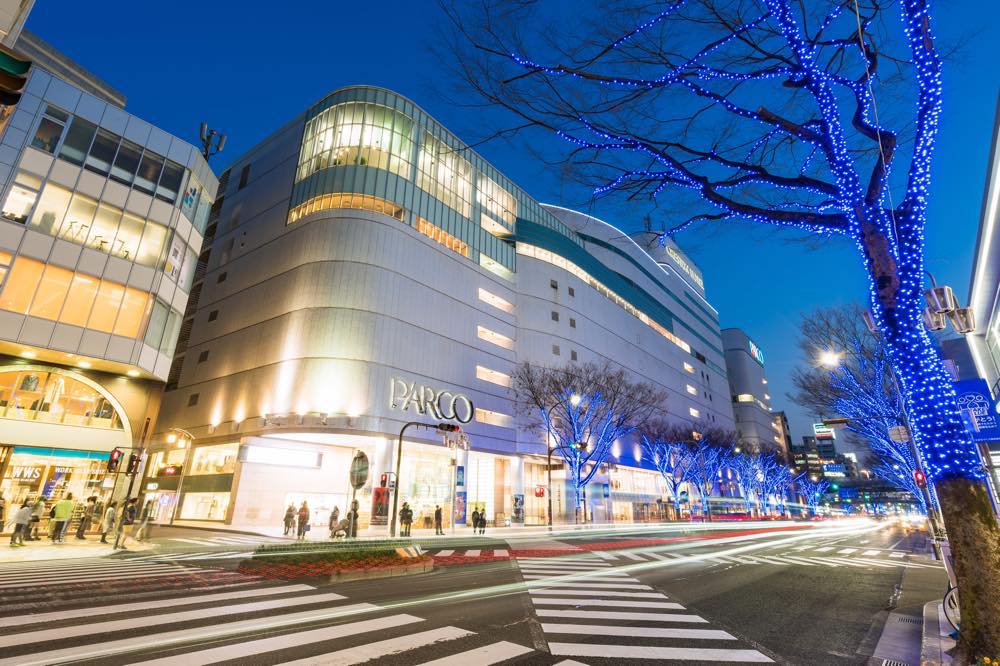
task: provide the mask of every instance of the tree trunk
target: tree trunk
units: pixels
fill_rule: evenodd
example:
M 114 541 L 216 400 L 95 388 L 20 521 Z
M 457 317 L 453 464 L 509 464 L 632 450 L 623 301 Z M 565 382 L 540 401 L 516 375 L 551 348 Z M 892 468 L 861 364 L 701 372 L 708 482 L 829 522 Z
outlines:
M 872 282 L 873 314 L 899 380 L 923 470 L 936 486 L 950 546 L 961 603 L 962 623 L 958 646 L 971 658 L 1000 655 L 1000 529 L 993 514 L 978 453 L 957 408 L 953 382 L 925 328 L 922 315 L 925 304 L 923 296 L 922 220 L 914 218 L 905 210 L 898 213 L 894 221 L 879 218 L 878 225 L 863 220 L 861 244 Z M 898 267 L 887 236 L 896 228 L 897 256 L 902 258 Z
M 949 478 L 936 483 L 949 539 L 955 575 L 958 582 L 961 614 L 961 644 L 969 658 L 1000 655 L 1000 548 L 1000 533 L 984 483 L 962 478 Z

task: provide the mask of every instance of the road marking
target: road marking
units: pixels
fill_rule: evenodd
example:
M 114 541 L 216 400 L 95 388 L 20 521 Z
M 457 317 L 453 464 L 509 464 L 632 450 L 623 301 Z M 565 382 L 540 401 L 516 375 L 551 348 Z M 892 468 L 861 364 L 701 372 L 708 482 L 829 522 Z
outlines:
M 892 562 L 859 557 L 856 557 L 852 560 L 868 563 L 872 565 L 884 568 L 904 567 L 911 566 L 906 563 L 898 562 Z
M 870 543 L 870 539 L 865 539 L 858 542 L 862 545 Z
M 170 538 L 171 541 L 175 541 L 179 542 L 199 545 L 203 546 L 208 545 L 216 545 L 216 542 L 203 539 L 197 539 L 175 538 Z
M 852 553 L 857 552 L 858 549 L 852 548 L 845 548 L 838 551 L 837 550 L 837 554 L 842 555 L 847 555 Z
M 606 560 L 616 560 L 618 556 L 602 551 L 593 551 L 596 556 Z
M 204 572 L 182 571 L 138 572 L 126 574 L 118 573 L 109 573 L 96 576 L 78 575 L 72 575 L 68 577 L 61 577 L 57 579 L 33 580 L 29 582 L 11 583 L 0 584 L 0 589 L 6 589 L 58 585 L 73 582 L 79 582 L 88 583 L 106 581 L 110 579 L 119 580 L 126 580 L 177 575 L 191 573 L 191 574 Z M 230 576 L 239 575 L 227 572 L 226 575 Z
M 479 550 L 469 550 L 465 552 L 465 556 L 468 557 L 479 557 L 481 551 Z
M 527 566 L 521 565 L 521 570 L 526 573 L 547 574 L 559 574 L 592 577 L 596 576 L 603 577 L 628 577 L 628 574 L 623 572 L 603 570 L 585 570 L 549 567 Z
M 558 595 L 563 597 L 572 596 L 581 596 L 590 598 L 599 597 L 618 597 L 667 599 L 669 598 L 658 592 L 630 592 L 602 591 L 598 590 L 592 591 L 567 590 L 559 589 L 531 589 L 528 594 L 537 595 Z
M 866 563 L 847 558 L 841 558 L 831 557 L 830 560 L 836 562 L 850 566 L 863 568 L 871 565 L 866 564 Z M 886 564 L 882 567 L 890 567 L 894 565 Z
M 613 608 L 617 607 L 638 608 L 647 608 L 667 610 L 685 610 L 682 605 L 672 602 L 628 601 L 610 600 L 590 598 L 582 599 L 551 597 L 536 597 L 532 599 L 535 605 L 559 605 L 582 606 L 596 606 Z
M 781 566 L 788 566 L 791 564 L 774 556 L 765 556 L 761 555 L 759 556 L 755 556 L 756 558 L 762 560 L 767 563 L 775 564 Z
M 281 616 L 229 622 L 192 628 L 188 627 L 175 631 L 143 634 L 141 642 L 134 637 L 90 645 L 80 645 L 43 652 L 36 652 L 0 660 L 0 666 L 44 666 L 64 660 L 86 660 L 144 649 L 172 647 L 180 644 L 202 640 L 215 640 L 241 633 L 249 633 L 291 626 L 299 623 L 331 620 L 359 613 L 384 610 L 377 606 L 365 603 L 299 612 Z
M 809 558 L 803 558 L 815 563 L 823 564 L 823 565 L 835 568 L 841 565 L 837 563 L 828 561 L 822 557 L 818 557 L 814 556 Z
M 618 583 L 588 582 L 584 580 L 571 580 L 547 579 L 552 581 L 538 580 L 530 582 L 529 586 L 533 588 L 552 587 L 605 588 L 635 590 L 652 590 L 653 588 L 648 585 L 624 583 Z
M 774 663 L 772 660 L 755 650 L 638 646 L 595 644 L 549 643 L 550 650 L 553 655 L 564 656 L 600 657 L 616 659 L 679 660 L 700 661 Z
M 131 663 L 146 666 L 200 666 L 217 662 L 253 656 L 264 653 L 406 625 L 422 621 L 419 617 L 402 614 L 311 630 L 180 654 L 163 658 Z M 458 638 L 473 633 L 453 628 L 446 628 L 435 632 L 424 632 L 379 642 L 285 663 L 287 665 L 305 666 L 311 664 L 355 664 L 370 660 L 383 654 L 387 655 L 423 646 L 437 641 Z M 428 637 L 427 634 L 441 632 L 439 637 Z M 369 653 L 374 645 L 378 651 Z M 445 633 L 449 629 L 453 631 Z
M 721 560 L 726 563 L 742 564 L 743 562 L 735 557 L 729 556 L 724 556 L 718 555 L 720 556 L 713 556 L 717 559 Z
M 615 555 L 619 555 L 631 560 L 638 561 L 647 561 L 642 557 L 629 551 L 615 551 Z
M 0 618 L 0 627 L 28 625 L 43 622 L 52 622 L 82 617 L 150 610 L 158 608 L 214 602 L 235 599 L 277 595 L 296 592 L 312 592 L 314 588 L 307 585 L 288 585 L 279 587 L 272 587 L 223 593 L 190 596 L 161 600 L 152 600 L 132 603 L 91 607 L 60 611 L 12 616 Z
M 293 606 L 344 600 L 344 596 L 334 593 L 324 593 L 290 598 L 197 609 L 193 610 L 140 616 L 118 620 L 101 621 L 88 624 L 46 629 L 3 636 L 2 641 L 4 647 L 28 644 L 41 641 L 54 642 L 64 639 L 100 633 L 122 631 L 144 627 L 217 617 L 226 615 L 284 608 Z
M 445 557 L 453 555 L 455 551 L 453 550 L 441 550 L 435 554 L 435 556 L 440 557 Z
M 835 548 L 828 546 L 824 547 L 816 548 L 816 552 L 827 552 L 832 550 Z
M 493 552 L 495 557 L 508 557 L 509 555 L 508 550 L 504 549 L 495 549 Z
M 585 565 L 599 567 L 610 567 L 610 564 L 600 559 L 596 559 L 559 556 L 561 557 L 517 557 L 517 562 L 538 563 L 546 563 L 574 565 Z
M 585 619 L 624 620 L 658 622 L 679 622 L 706 623 L 708 621 L 696 615 L 686 614 L 660 613 L 641 613 L 606 611 L 576 610 L 535 609 L 535 613 L 540 617 L 574 618 Z
M 893 552 L 889 554 L 890 559 L 891 558 L 898 559 L 905 557 L 906 553 L 902 552 Z
M 881 554 L 881 550 L 867 550 L 862 553 L 862 555 L 867 556 L 877 556 Z
M 447 657 L 423 663 L 421 666 L 466 666 L 473 663 L 482 666 L 487 666 L 511 659 L 534 651 L 533 649 L 517 644 L 505 641 L 501 641 L 490 645 L 477 648 Z M 563 662 L 565 664 L 576 662 Z
M 814 547 L 809 545 L 805 545 L 803 546 L 798 546 L 794 548 L 792 550 L 799 551 L 809 550 L 813 548 Z
M 112 561 L 106 560 L 100 563 L 88 564 L 76 564 L 69 560 L 56 566 L 34 567 L 26 567 L 14 570 L 0 572 L 0 579 L 4 580 L 16 577 L 22 577 L 27 574 L 44 576 L 66 574 L 64 573 L 78 574 L 90 572 L 134 570 L 142 570 L 152 568 L 167 568 L 182 569 L 173 565 L 163 564 L 144 564 L 140 565 L 128 563 L 128 561 Z
M 541 626 L 544 633 L 565 634 L 579 634 L 601 636 L 637 637 L 656 638 L 671 638 L 717 640 L 736 640 L 735 637 L 722 630 L 673 628 L 633 627 L 629 626 L 573 624 L 551 624 L 543 623 Z
M 794 563 L 806 566 L 816 566 L 816 563 L 809 560 L 804 557 L 800 557 L 788 555 L 785 555 L 784 558 Z

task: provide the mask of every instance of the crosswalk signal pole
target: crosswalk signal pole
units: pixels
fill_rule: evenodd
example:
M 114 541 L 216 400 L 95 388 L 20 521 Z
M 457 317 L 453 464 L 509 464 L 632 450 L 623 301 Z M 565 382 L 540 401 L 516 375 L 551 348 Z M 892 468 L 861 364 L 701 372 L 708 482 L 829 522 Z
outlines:
M 129 478 L 129 482 L 124 500 L 122 504 L 121 511 L 118 522 L 113 550 L 117 550 L 125 547 L 121 544 L 125 525 L 124 522 L 130 501 L 135 481 L 141 467 L 144 454 L 144 446 L 150 425 L 151 419 L 146 417 L 138 449 L 130 454 L 128 465 L 126 472 Z M 133 463 L 133 459 L 137 460 L 137 463 Z

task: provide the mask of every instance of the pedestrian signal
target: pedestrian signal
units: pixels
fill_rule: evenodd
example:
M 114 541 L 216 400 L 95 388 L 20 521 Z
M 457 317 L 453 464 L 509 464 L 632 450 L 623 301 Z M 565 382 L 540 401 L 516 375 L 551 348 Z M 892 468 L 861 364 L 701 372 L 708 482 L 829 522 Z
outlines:
M 387 487 L 388 481 L 388 474 L 383 472 L 380 476 L 380 480 L 379 484 L 381 488 L 383 488 Z
M 110 452 L 107 464 L 107 470 L 109 473 L 113 473 L 117 472 L 123 453 L 121 449 L 115 448 Z
M 925 488 L 927 483 L 926 476 L 921 470 L 914 470 L 914 478 L 917 486 L 921 488 Z
M 141 457 L 136 453 L 131 453 L 128 461 L 127 466 L 126 473 L 130 475 L 134 475 L 138 473 L 141 461 Z

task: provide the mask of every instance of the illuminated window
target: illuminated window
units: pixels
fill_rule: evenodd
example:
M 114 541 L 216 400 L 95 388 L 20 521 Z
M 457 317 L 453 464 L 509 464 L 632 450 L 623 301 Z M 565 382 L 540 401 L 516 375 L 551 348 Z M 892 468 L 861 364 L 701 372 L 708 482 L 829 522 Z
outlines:
M 771 398 L 771 396 L 769 394 L 765 393 L 764 395 L 764 399 L 766 400 L 770 400 Z
M 58 232 L 58 236 L 79 244 L 86 244 L 97 209 L 97 201 L 78 193 L 73 195 L 63 221 Z
M 694 386 L 690 385 L 686 385 L 686 390 L 689 394 L 693 395 L 697 395 L 698 393 L 697 389 Z
M 30 315 L 52 320 L 57 320 L 69 290 L 73 275 L 72 271 L 52 265 L 47 265 L 38 287 L 37 293 L 33 300 L 30 311 Z
M 96 297 L 99 279 L 77 274 L 73 278 L 68 299 L 59 318 L 62 322 L 82 327 L 86 325 L 93 303 Z
M 752 394 L 740 394 L 736 396 L 738 402 L 743 402 L 745 403 L 750 402 L 754 402 L 755 400 Z
M 288 221 L 290 225 L 305 216 L 319 211 L 335 209 L 352 209 L 367 210 L 384 214 L 401 221 L 405 219 L 404 208 L 394 203 L 374 196 L 345 193 L 328 194 L 315 197 L 297 206 L 290 211 Z
M 316 171 L 333 166 L 350 165 L 367 166 L 390 171 L 406 178 L 410 178 L 413 147 L 413 121 L 405 115 L 381 105 L 358 102 L 349 102 L 330 107 L 306 123 L 299 163 L 297 180 L 301 180 Z
M 700 411 L 697 409 L 692 407 L 690 408 L 689 409 L 689 415 L 694 418 L 700 418 Z
M 26 223 L 31 210 L 38 196 L 38 190 L 41 185 L 41 179 L 25 171 L 19 171 L 12 187 L 3 205 L 1 214 L 5 219 L 22 224 Z
M 40 421 L 98 428 L 122 430 L 123 425 L 114 406 L 96 390 L 88 385 L 60 372 L 40 372 L 36 370 L 0 373 L 0 415 L 11 419 Z
M 127 288 L 115 323 L 113 333 L 117 335 L 133 338 L 138 337 L 142 324 L 152 300 L 148 295 L 135 289 Z
M 481 226 L 488 232 L 495 236 L 502 238 L 509 236 L 511 234 L 510 230 L 494 220 L 485 213 L 481 217 Z
M 451 250 L 465 257 L 469 257 L 469 249 L 466 243 L 446 232 L 442 229 L 423 218 L 418 216 L 416 219 L 416 227 L 419 232 Z
M 509 269 L 493 259 L 482 253 L 479 253 L 479 262 L 482 267 L 499 277 L 509 281 L 514 281 L 514 273 Z
M 0 308 L 22 314 L 27 314 L 34 293 L 43 273 L 44 266 L 41 262 L 18 256 L 10 269 L 3 291 L 0 295 Z
M 30 225 L 37 228 L 39 232 L 54 236 L 61 225 L 73 193 L 50 182 L 45 185 L 30 221 Z
M 239 443 L 233 443 L 198 447 L 193 450 L 192 460 L 188 474 L 192 476 L 196 475 L 227 474 L 234 473 L 239 449 Z
M 515 223 L 517 215 L 517 200 L 513 195 L 491 179 L 481 174 L 478 179 L 477 200 L 485 211 L 495 220 L 499 220 L 511 225 Z
M 513 313 L 514 309 L 513 304 L 499 296 L 479 287 L 478 292 L 479 300 L 484 302 L 496 308 L 508 313 Z
M 96 300 L 88 321 L 88 327 L 97 330 L 109 333 L 113 331 L 115 321 L 126 289 L 121 285 L 103 280 L 99 286 Z
M 507 387 L 511 386 L 511 377 L 504 373 L 481 366 L 477 365 L 476 368 L 476 377 L 481 380 L 502 386 Z
M 9 270 L 10 265 L 12 261 L 12 255 L 9 253 L 0 251 L 0 287 L 4 285 L 4 280 Z
M 684 370 L 692 375 L 695 371 L 694 366 L 686 362 L 684 362 L 683 365 Z
M 459 154 L 459 149 L 452 148 L 428 132 L 424 132 L 423 139 L 419 149 L 417 182 L 418 186 L 467 218 L 471 216 L 472 172 L 471 163 Z
M 477 326 L 477 336 L 481 339 L 501 347 L 508 349 L 514 349 L 514 341 L 510 338 L 501 334 L 488 329 L 482 326 Z
M 511 427 L 512 417 L 509 415 L 485 409 L 476 408 L 475 413 L 475 418 L 477 422 L 502 427 Z

